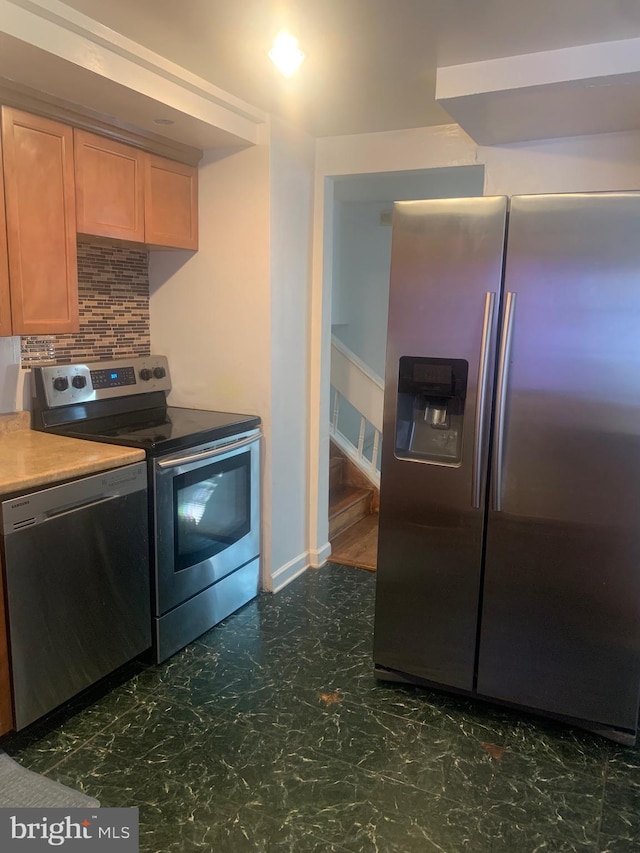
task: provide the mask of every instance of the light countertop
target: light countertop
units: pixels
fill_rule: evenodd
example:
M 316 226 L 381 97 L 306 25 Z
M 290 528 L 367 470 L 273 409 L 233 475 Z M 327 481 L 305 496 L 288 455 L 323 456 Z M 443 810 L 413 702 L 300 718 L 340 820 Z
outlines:
M 119 467 L 145 460 L 144 450 L 55 435 L 31 430 L 28 411 L 19 413 L 0 415 L 0 494 L 14 493 Z

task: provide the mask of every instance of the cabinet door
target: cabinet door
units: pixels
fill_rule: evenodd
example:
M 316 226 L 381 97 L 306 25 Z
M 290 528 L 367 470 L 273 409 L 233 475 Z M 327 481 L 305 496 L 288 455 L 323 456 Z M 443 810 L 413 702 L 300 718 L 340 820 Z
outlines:
M 145 190 L 145 242 L 152 245 L 190 249 L 198 249 L 197 168 L 149 154 L 146 159 Z
M 75 166 L 78 233 L 88 234 L 139 242 L 144 242 L 143 162 L 144 153 L 134 148 L 78 129 L 74 131 L 75 151 Z
M 5 609 L 4 580 L 4 573 L 0 554 L 0 736 L 14 728 L 9 658 L 8 645 L 8 627 L 6 622 Z
M 1 165 L 1 143 L 0 145 L 0 336 L 8 336 L 12 334 L 12 326 L 10 308 L 10 299 L 8 265 L 6 234 L 6 222 L 4 198 L 4 183 Z
M 14 334 L 51 334 L 78 331 L 76 224 L 73 158 L 73 133 L 70 127 L 12 109 L 2 108 L 3 155 L 12 318 Z

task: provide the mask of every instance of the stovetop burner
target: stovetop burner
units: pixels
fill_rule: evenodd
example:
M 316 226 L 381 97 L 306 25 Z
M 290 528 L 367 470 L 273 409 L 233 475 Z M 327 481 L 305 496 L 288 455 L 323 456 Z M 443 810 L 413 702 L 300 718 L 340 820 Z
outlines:
M 202 410 L 186 409 L 178 407 L 167 407 L 163 418 L 124 425 L 109 424 L 108 419 L 101 418 L 94 423 L 89 419 L 61 425 L 54 429 L 58 433 L 88 439 L 136 447 L 142 447 L 155 455 L 215 440 L 260 426 L 260 419 L 249 415 Z

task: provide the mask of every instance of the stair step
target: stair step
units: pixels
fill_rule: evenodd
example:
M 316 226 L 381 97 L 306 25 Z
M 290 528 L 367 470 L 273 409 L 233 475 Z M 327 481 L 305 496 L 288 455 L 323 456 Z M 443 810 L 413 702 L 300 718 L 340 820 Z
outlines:
M 333 456 L 330 458 L 329 479 L 329 488 L 330 494 L 337 490 L 343 482 L 343 474 L 345 463 L 344 458 L 339 456 Z
M 330 466 L 334 458 L 342 458 L 344 466 L 342 473 L 342 484 L 354 486 L 367 489 L 373 489 L 374 493 L 372 511 L 377 512 L 379 504 L 379 489 L 373 484 L 369 478 L 337 445 L 332 438 L 330 445 Z M 329 495 L 329 499 L 331 503 L 331 491 L 332 485 L 330 479 Z
M 375 571 L 377 566 L 378 525 L 379 519 L 378 514 L 374 512 L 360 520 L 331 540 L 331 554 L 329 558 L 329 562 Z
M 330 495 L 329 518 L 329 540 L 371 512 L 373 490 L 346 485 L 341 485 Z

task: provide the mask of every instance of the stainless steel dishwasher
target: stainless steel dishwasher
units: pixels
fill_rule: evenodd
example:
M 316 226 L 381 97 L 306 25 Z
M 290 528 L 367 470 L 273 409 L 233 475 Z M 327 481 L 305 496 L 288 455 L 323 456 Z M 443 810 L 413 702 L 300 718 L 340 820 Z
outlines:
M 151 646 L 146 463 L 139 463 L 6 500 L 1 504 L 4 560 L 15 720 L 16 729 L 23 728 Z

